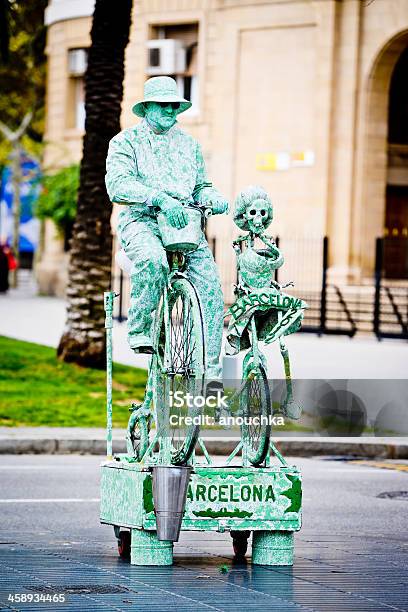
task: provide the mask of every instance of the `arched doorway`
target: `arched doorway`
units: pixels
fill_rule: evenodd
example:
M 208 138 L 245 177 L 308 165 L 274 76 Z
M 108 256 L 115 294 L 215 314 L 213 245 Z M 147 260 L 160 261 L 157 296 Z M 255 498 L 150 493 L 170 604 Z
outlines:
M 407 68 L 406 57 L 408 46 L 408 29 L 396 35 L 384 45 L 376 57 L 369 75 L 364 99 L 363 139 L 364 144 L 361 150 L 362 181 L 356 191 L 357 197 L 356 204 L 353 214 L 353 232 L 354 254 L 352 258 L 360 269 L 363 277 L 372 277 L 375 257 L 375 239 L 386 232 L 388 223 L 394 224 L 393 215 L 397 209 L 402 210 L 403 206 L 394 202 L 398 199 L 394 188 L 395 172 L 389 169 L 396 163 L 392 153 L 397 143 L 389 142 L 389 138 L 399 140 L 404 137 L 396 114 L 402 113 L 406 99 Z M 397 214 L 400 220 L 398 226 L 404 229 L 403 212 Z M 388 269 L 387 274 L 396 274 Z M 353 259 L 358 252 L 358 260 Z M 392 227 L 387 230 L 392 233 Z
M 408 45 L 398 59 L 392 74 L 389 93 L 388 122 L 387 155 L 387 169 L 385 213 L 385 221 L 384 226 L 386 239 L 385 244 L 384 273 L 387 278 L 408 278 L 408 260 L 407 256 L 408 234 Z

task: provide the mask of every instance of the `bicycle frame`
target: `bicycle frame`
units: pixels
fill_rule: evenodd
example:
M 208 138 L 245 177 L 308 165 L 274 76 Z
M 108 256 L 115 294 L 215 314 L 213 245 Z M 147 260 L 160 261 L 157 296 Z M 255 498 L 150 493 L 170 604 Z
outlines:
M 134 451 L 132 437 L 132 433 L 136 423 L 141 418 L 154 420 L 156 427 L 155 435 L 143 454 L 142 460 L 146 460 L 150 463 L 169 464 L 172 451 L 172 444 L 168 427 L 170 416 L 169 406 L 166 401 L 158 408 L 154 401 L 160 390 L 165 397 L 169 397 L 167 386 L 173 377 L 178 375 L 174 370 L 174 365 L 170 351 L 170 343 L 165 343 L 163 355 L 159 351 L 157 345 L 155 352 L 150 359 L 149 366 L 149 371 L 143 404 L 133 407 L 133 412 L 128 422 L 127 437 L 127 452 L 132 455 Z M 170 338 L 172 333 L 171 318 L 171 305 L 169 299 L 169 289 L 175 279 L 188 279 L 183 270 L 185 259 L 183 254 L 179 252 L 169 252 L 170 272 L 159 303 L 158 310 L 162 309 L 162 317 L 159 324 L 162 331 L 164 325 L 164 336 Z M 153 450 L 157 442 L 159 446 L 159 453 L 153 457 Z M 157 340 L 160 329 L 155 329 L 154 336 Z M 188 321 L 184 318 L 182 325 L 187 326 Z M 187 315 L 183 309 L 183 318 Z M 201 374 L 204 375 L 204 368 Z
M 157 388 L 158 384 L 168 385 L 168 378 L 177 374 L 170 369 L 175 365 L 171 363 L 170 343 L 165 342 L 164 352 L 156 351 L 149 360 L 149 371 L 143 404 L 132 406 L 132 413 L 129 419 L 126 439 L 127 451 L 130 456 L 134 455 L 134 430 L 138 419 L 154 419 L 156 430 L 152 440 L 141 447 L 142 461 L 169 463 L 172 450 L 172 443 L 168 432 L 169 412 L 168 402 L 164 402 L 160 408 L 154 403 L 158 392 Z M 248 330 L 251 345 L 243 361 L 243 382 L 238 389 L 229 399 L 231 404 L 243 393 L 247 385 L 259 374 L 261 363 L 266 373 L 267 369 L 266 359 L 259 347 L 256 317 L 254 312 L 248 322 Z M 278 310 L 278 322 L 269 334 L 268 343 L 279 339 L 281 355 L 283 359 L 286 383 L 286 397 L 282 404 L 283 412 L 290 406 L 294 406 L 292 384 L 290 370 L 289 354 L 283 339 L 283 332 L 301 316 L 301 310 L 298 314 L 295 310 L 284 313 Z M 164 327 L 164 334 L 168 339 L 171 334 L 171 310 L 172 306 L 169 302 L 169 290 L 175 278 L 188 278 L 182 270 L 186 259 L 182 253 L 176 251 L 169 253 L 170 272 L 161 299 L 162 316 L 160 325 Z M 109 392 L 107 402 L 108 426 L 108 454 L 112 456 L 112 409 L 111 386 L 111 355 L 108 359 L 108 388 Z M 240 244 L 245 241 L 253 248 L 255 236 L 250 233 L 246 236 L 241 236 L 233 243 L 237 255 L 241 252 Z M 273 240 L 262 235 L 261 238 L 267 246 L 275 251 L 280 261 L 281 255 Z M 235 455 L 243 447 L 243 464 L 248 464 L 245 454 L 245 445 L 243 439 L 228 459 L 228 464 Z M 252 288 L 239 284 L 237 288 L 239 296 L 249 292 Z M 109 315 L 107 311 L 107 323 L 108 351 L 111 350 Z M 203 441 L 199 438 L 198 442 L 210 463 Z M 153 449 L 159 442 L 159 455 L 154 458 Z M 113 296 L 110 302 L 105 300 L 106 306 L 113 308 Z M 159 334 L 161 330 L 155 330 L 155 338 Z M 183 319 L 182 326 L 187 323 Z M 184 309 L 183 316 L 187 316 Z
M 248 285 L 237 285 L 237 298 L 228 333 L 232 348 L 249 347 L 243 361 L 243 380 L 238 391 L 240 414 L 244 417 L 241 433 L 241 440 L 222 467 L 213 466 L 203 440 L 198 437 L 198 427 L 187 427 L 185 421 L 169 434 L 169 413 L 179 416 L 192 415 L 188 399 L 177 406 L 164 391 L 191 390 L 190 384 L 204 386 L 206 339 L 202 306 L 196 289 L 183 270 L 183 256 L 175 252 L 169 257 L 171 270 L 155 313 L 152 342 L 154 350 L 149 362 L 149 371 L 143 404 L 132 406 L 127 435 L 127 454 L 112 454 L 112 316 L 114 292 L 105 293 L 107 345 L 107 447 L 109 460 L 101 465 L 101 523 L 113 525 L 121 557 L 129 554 L 133 565 L 170 565 L 172 561 L 172 543 L 159 540 L 159 511 L 162 502 L 157 496 L 151 467 L 158 464 L 167 466 L 193 464 L 181 528 L 187 530 L 230 532 L 233 539 L 234 552 L 240 558 L 246 553 L 248 535 L 253 531 L 253 563 L 264 565 L 293 565 L 293 533 L 301 527 L 301 476 L 298 469 L 288 465 L 271 441 L 271 428 L 269 420 L 247 421 L 246 416 L 268 416 L 273 412 L 266 370 L 266 360 L 258 340 L 273 342 L 279 339 L 287 383 L 288 395 L 293 402 L 288 354 L 282 335 L 296 330 L 297 309 L 301 302 L 282 293 L 276 300 L 256 301 L 257 293 L 253 292 L 251 278 L 258 282 L 255 287 L 270 287 L 273 275 L 268 273 L 268 264 L 257 266 L 257 254 L 249 253 L 247 270 L 255 276 L 247 276 Z M 195 462 L 194 450 L 196 443 L 200 446 L 207 462 L 207 466 Z M 197 244 L 193 242 L 172 241 L 169 233 L 169 249 Z M 228 465 L 242 448 L 242 467 Z M 149 441 L 148 420 L 155 418 L 156 430 Z M 254 217 L 251 203 L 242 198 L 247 209 L 247 215 Z M 271 466 L 272 453 L 276 455 L 281 465 Z M 265 213 L 256 199 L 258 208 L 254 207 L 259 218 Z M 276 282 L 267 296 L 282 288 Z M 261 314 L 270 308 L 277 310 L 270 316 Z M 278 262 L 262 249 L 259 254 Z M 260 219 L 255 218 L 250 220 L 254 228 Z M 250 193 L 263 191 L 253 187 Z

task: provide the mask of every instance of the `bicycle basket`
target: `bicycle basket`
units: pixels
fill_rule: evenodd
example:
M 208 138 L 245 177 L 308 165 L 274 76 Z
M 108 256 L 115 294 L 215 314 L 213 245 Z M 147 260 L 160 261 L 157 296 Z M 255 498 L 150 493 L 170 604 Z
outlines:
M 158 213 L 157 216 L 158 225 L 164 247 L 169 251 L 177 251 L 185 253 L 193 251 L 198 248 L 203 235 L 202 230 L 202 214 L 200 210 L 186 205 L 185 209 L 189 218 L 189 222 L 184 228 L 178 229 L 170 225 L 163 213 Z

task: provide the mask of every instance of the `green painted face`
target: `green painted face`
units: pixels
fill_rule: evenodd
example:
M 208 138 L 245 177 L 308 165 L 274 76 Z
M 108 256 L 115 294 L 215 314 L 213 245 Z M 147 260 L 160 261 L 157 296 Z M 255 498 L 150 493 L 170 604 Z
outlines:
M 179 108 L 179 103 L 169 103 L 147 102 L 145 105 L 145 116 L 149 124 L 155 131 L 160 133 L 168 131 L 176 122 Z

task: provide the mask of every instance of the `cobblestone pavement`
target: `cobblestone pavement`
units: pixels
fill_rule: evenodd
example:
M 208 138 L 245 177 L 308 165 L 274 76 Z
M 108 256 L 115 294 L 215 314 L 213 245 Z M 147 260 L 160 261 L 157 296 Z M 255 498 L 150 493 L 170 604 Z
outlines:
M 98 525 L 98 467 L 101 457 L 67 456 L 3 456 L 0 465 L 0 504 L 2 519 L 0 534 L 0 610 L 83 610 L 188 611 L 284 610 L 349 611 L 408 610 L 408 565 L 407 561 L 408 541 L 406 530 L 408 475 L 402 462 L 351 462 L 316 459 L 292 459 L 302 469 L 304 484 L 304 526 L 295 539 L 295 563 L 293 568 L 252 566 L 249 552 L 246 563 L 236 564 L 233 559 L 230 535 L 214 533 L 184 533 L 175 548 L 175 565 L 167 568 L 134 567 L 118 558 L 112 527 Z M 64 595 L 67 603 L 12 603 L 8 594 Z

